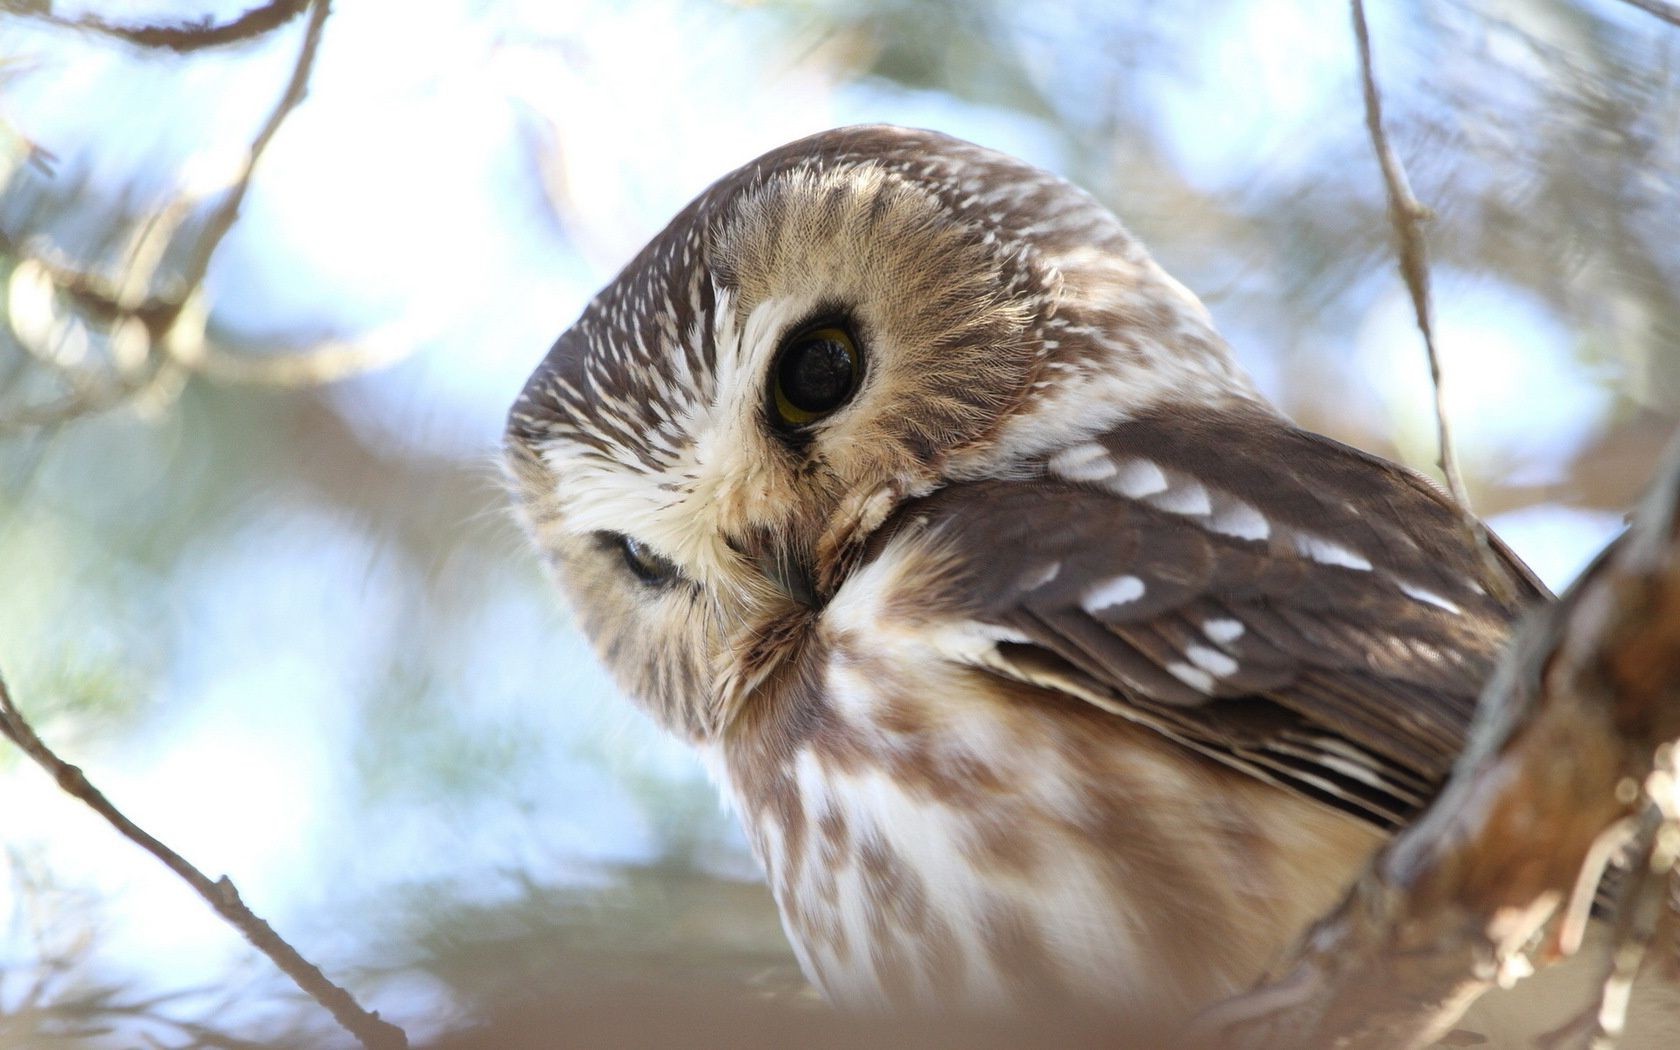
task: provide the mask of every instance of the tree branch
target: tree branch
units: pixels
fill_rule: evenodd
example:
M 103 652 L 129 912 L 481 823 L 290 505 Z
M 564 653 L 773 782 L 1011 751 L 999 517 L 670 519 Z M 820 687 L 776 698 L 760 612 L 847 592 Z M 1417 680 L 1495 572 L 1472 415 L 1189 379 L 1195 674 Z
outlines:
M 140 47 L 185 53 L 248 41 L 278 28 L 293 19 L 307 7 L 311 0 L 277 0 L 246 11 L 228 22 L 217 24 L 207 19 L 192 23 L 141 25 L 126 25 L 112 22 L 96 15 L 65 18 L 16 0 L 9 0 L 2 6 L 5 11 L 14 15 L 36 19 L 50 24 L 109 36 Z
M 236 220 L 250 185 L 257 163 L 284 121 L 305 96 L 325 23 L 330 13 L 331 0 L 305 0 L 311 5 L 311 14 L 292 73 L 285 90 L 254 138 L 232 184 L 210 217 L 183 274 L 183 301 L 202 281 L 208 269 L 211 257 Z
M 0 433 L 55 425 L 83 415 L 110 409 L 155 391 L 171 397 L 188 373 L 205 373 L 218 378 L 289 385 L 323 382 L 393 360 L 405 351 L 384 346 L 373 352 L 339 345 L 273 359 L 243 359 L 205 347 L 202 330 L 181 323 L 189 303 L 203 283 L 216 251 L 237 220 L 259 162 L 285 120 L 305 97 L 331 3 L 327 0 L 290 0 L 250 11 L 225 26 L 202 31 L 218 32 L 261 24 L 270 30 L 308 7 L 310 14 L 288 82 L 252 140 L 204 224 L 183 265 L 179 288 L 167 296 L 152 293 L 152 279 L 170 240 L 192 207 L 185 196 L 161 211 L 138 238 L 126 272 L 116 282 L 24 255 L 14 240 L 0 233 L 0 247 L 31 265 L 86 318 L 113 333 L 127 324 L 130 336 L 142 340 L 137 360 L 115 369 L 82 366 L 68 367 L 47 359 L 70 389 L 66 396 L 47 403 L 11 409 L 0 421 Z M 179 29 L 148 27 L 147 32 Z
M 1668 0 L 1621 0 L 1625 3 L 1649 14 L 1671 25 L 1680 27 L 1680 6 Z
M 1430 271 L 1422 225 L 1434 215 L 1413 193 L 1401 161 L 1389 143 L 1384 126 L 1381 95 L 1376 82 L 1371 44 L 1362 0 L 1351 0 L 1351 16 L 1358 50 L 1366 125 L 1382 173 L 1399 267 L 1411 299 L 1416 324 L 1424 343 L 1433 391 L 1439 465 L 1449 491 L 1461 512 L 1462 524 L 1481 555 L 1484 567 L 1482 582 L 1489 587 L 1504 589 L 1506 577 L 1493 550 L 1484 524 L 1473 514 L 1456 454 L 1444 396 L 1442 370 L 1433 328 Z
M 1204 1023 L 1226 1045 L 1422 1046 L 1446 1032 L 1480 993 L 1575 951 L 1604 861 L 1625 844 L 1635 860 L 1623 883 L 1615 945 L 1592 1024 L 1606 1040 L 1617 1032 L 1627 986 L 1656 930 L 1674 865 L 1680 814 L 1680 442 L 1677 438 L 1629 532 L 1612 544 L 1555 605 L 1542 609 L 1522 628 L 1483 694 L 1469 744 L 1444 791 L 1421 819 L 1387 844 L 1338 909 L 1307 932 L 1278 978 L 1209 1012 Z
M 368 1050 L 402 1050 L 408 1046 L 404 1030 L 363 1009 L 347 991 L 330 980 L 245 905 L 233 883 L 226 876 L 213 880 L 129 819 L 92 784 L 79 768 L 63 761 L 40 738 L 14 705 L 4 679 L 0 676 L 0 731 L 54 778 L 62 790 L 88 805 L 125 837 L 140 846 L 189 884 L 206 902 L 332 1016 Z
M 416 324 L 402 320 L 362 334 L 350 340 L 326 340 L 304 349 L 279 352 L 230 352 L 206 342 L 202 356 L 190 365 L 194 373 L 216 382 L 288 388 L 320 386 L 387 366 L 410 354 L 423 336 Z

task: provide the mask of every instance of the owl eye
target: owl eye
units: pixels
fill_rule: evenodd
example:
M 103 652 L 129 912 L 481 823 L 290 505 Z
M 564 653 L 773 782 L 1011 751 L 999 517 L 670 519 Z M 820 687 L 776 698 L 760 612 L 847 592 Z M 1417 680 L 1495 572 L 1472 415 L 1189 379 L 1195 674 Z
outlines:
M 803 331 L 785 343 L 778 355 L 772 371 L 771 408 L 776 421 L 784 427 L 801 427 L 821 419 L 843 405 L 856 390 L 862 362 L 861 354 L 851 335 L 840 326 L 826 325 Z
M 627 536 L 620 536 L 618 540 L 624 563 L 635 576 L 645 584 L 654 585 L 665 583 L 675 576 L 676 568 L 672 562 L 635 540 Z

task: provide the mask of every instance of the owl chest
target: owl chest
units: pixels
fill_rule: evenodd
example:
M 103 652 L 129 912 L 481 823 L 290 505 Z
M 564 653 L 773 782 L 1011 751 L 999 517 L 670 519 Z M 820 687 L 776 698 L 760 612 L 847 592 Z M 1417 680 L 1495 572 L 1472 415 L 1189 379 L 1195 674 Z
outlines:
M 972 699 L 960 731 L 935 717 L 862 722 L 838 716 L 780 761 L 757 768 L 731 767 L 727 780 L 806 974 L 836 1006 L 871 1011 L 913 1008 L 996 1010 L 1070 1001 L 1122 1011 L 1182 1014 L 1248 981 L 1294 931 L 1283 928 L 1296 908 L 1277 906 L 1293 892 L 1272 877 L 1266 859 L 1252 855 L 1239 819 L 1196 802 L 1199 769 L 1130 735 L 1086 737 L 1084 727 L 1002 715 L 986 726 L 988 700 Z
M 1036 849 L 1034 824 L 1009 813 L 980 814 L 928 797 L 878 769 L 860 771 L 799 792 L 810 818 L 804 844 L 789 842 L 789 828 L 773 818 L 756 821 L 753 832 L 786 928 L 807 974 L 833 1003 L 852 1009 L 986 1008 L 1059 995 L 1083 964 L 1116 973 L 1134 969 L 1147 956 L 1125 921 L 1127 905 L 1117 887 L 1105 885 L 1076 858 L 1065 858 L 1048 881 L 1036 881 L 1024 861 Z M 1083 927 L 1075 945 L 1066 943 L 1075 924 Z

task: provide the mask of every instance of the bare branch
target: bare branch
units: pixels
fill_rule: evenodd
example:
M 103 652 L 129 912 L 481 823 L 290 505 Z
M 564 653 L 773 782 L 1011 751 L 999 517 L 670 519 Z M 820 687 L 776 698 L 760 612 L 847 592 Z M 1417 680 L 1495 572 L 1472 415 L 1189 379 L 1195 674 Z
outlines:
M 233 883 L 226 876 L 213 880 L 129 819 L 92 784 L 79 768 L 62 760 L 40 738 L 14 704 L 4 679 L 0 676 L 0 731 L 54 778 L 62 790 L 88 805 L 121 834 L 147 851 L 189 884 L 208 904 L 312 998 L 321 1005 L 368 1050 L 402 1050 L 407 1047 L 406 1033 L 362 1008 L 346 990 L 331 981 L 245 905 Z
M 52 152 L 34 141 L 0 114 L 0 150 L 6 150 L 5 138 L 10 137 L 22 151 L 26 162 L 38 172 L 51 178 L 53 169 L 58 159 Z M 27 67 L 14 56 L 0 56 L 0 89 L 4 88 L 7 81 L 25 71 Z M 7 10 L 4 0 L 0 0 L 0 11 Z
M 1625 3 L 1649 14 L 1671 25 L 1680 27 L 1680 6 L 1668 0 L 1621 0 Z
M 202 356 L 191 365 L 193 372 L 219 382 L 280 387 L 305 387 L 322 385 L 384 367 L 408 356 L 421 337 L 415 320 L 403 320 L 347 340 L 329 340 L 306 349 L 275 353 L 229 352 L 211 344 L 204 345 Z
M 193 254 L 184 270 L 182 300 L 199 286 L 208 270 L 210 259 L 238 217 L 256 167 L 262 155 L 286 118 L 305 96 L 325 22 L 330 13 L 331 0 L 308 0 L 311 6 L 311 14 L 290 79 L 285 90 L 254 138 L 232 184 L 210 217 Z
M 148 389 L 149 382 L 134 383 L 118 383 L 96 388 L 78 389 L 69 394 L 49 402 L 25 405 L 8 411 L 0 420 L 0 435 L 45 429 L 61 425 L 81 417 L 107 411 L 129 402 Z M 148 380 L 164 373 L 154 371 Z
M 183 324 L 219 246 L 237 220 L 257 165 L 285 120 L 305 96 L 331 0 L 296 0 L 254 10 L 215 32 L 234 26 L 278 25 L 308 7 L 311 13 L 288 81 L 211 210 L 183 266 L 178 288 L 166 297 L 151 292 L 152 279 L 173 236 L 191 210 L 192 200 L 184 196 L 154 216 L 136 242 L 126 271 L 120 280 L 112 281 L 29 256 L 1 232 L 0 248 L 32 265 L 69 302 L 79 316 L 110 331 L 113 339 L 125 325 L 140 347 L 138 360 L 113 362 L 117 368 L 68 367 L 51 359 L 51 353 L 25 346 L 60 376 L 69 393 L 55 401 L 12 409 L 0 421 L 0 432 L 46 427 L 152 396 L 163 402 L 190 373 L 202 373 L 219 379 L 280 385 L 323 383 L 390 362 L 406 353 L 406 346 L 333 345 L 271 358 L 243 357 L 217 352 L 203 344 L 202 317 L 193 317 L 194 325 Z
M 162 49 L 183 53 L 244 42 L 265 34 L 289 22 L 307 7 L 311 0 L 277 0 L 246 11 L 228 22 L 217 24 L 207 19 L 191 23 L 143 25 L 127 25 L 113 22 L 96 15 L 65 18 L 16 0 L 8 0 L 0 8 L 13 15 L 32 18 L 51 24 L 109 36 L 143 48 Z
M 1543 609 L 1523 627 L 1484 692 L 1469 744 L 1446 788 L 1422 818 L 1385 846 L 1339 908 L 1305 935 L 1281 977 L 1210 1012 L 1206 1024 L 1236 1045 L 1421 1046 L 1445 1032 L 1475 998 L 1495 983 L 1509 983 L 1577 948 L 1582 915 L 1608 848 L 1627 841 L 1638 861 L 1624 884 L 1613 960 L 1591 1026 L 1606 1040 L 1617 1030 L 1627 986 L 1656 930 L 1680 834 L 1680 544 L 1680 440 L 1674 441 L 1654 487 L 1627 534 L 1610 546 L 1557 604 Z M 1553 917 L 1565 915 L 1537 957 L 1534 945 Z
M 1437 430 L 1438 463 L 1451 495 L 1461 511 L 1464 529 L 1483 557 L 1483 585 L 1504 590 L 1506 577 L 1492 548 L 1485 525 L 1472 512 L 1464 480 L 1458 464 L 1444 397 L 1442 371 L 1433 328 L 1430 272 L 1422 225 L 1434 214 L 1415 197 L 1401 162 L 1389 143 L 1384 127 L 1381 96 L 1376 82 L 1370 41 L 1362 0 L 1351 0 L 1352 21 L 1358 48 L 1367 129 L 1382 172 L 1400 271 L 1407 287 L 1414 310 L 1415 321 L 1424 342 L 1434 397 L 1434 412 Z
M 1411 296 L 1416 323 L 1424 342 L 1434 389 L 1440 465 L 1452 495 L 1464 508 L 1469 506 L 1462 476 L 1457 464 L 1444 403 L 1440 362 L 1433 331 L 1430 274 L 1422 226 L 1433 214 L 1414 196 L 1401 162 L 1388 141 L 1383 122 L 1381 96 L 1375 81 L 1373 58 L 1362 0 L 1352 0 L 1352 14 L 1361 67 L 1366 123 L 1384 180 L 1401 272 Z
M 1592 1021 L 1590 1043 L 1591 1050 L 1610 1050 L 1623 1033 L 1634 982 L 1655 939 L 1667 907 L 1667 895 L 1675 867 L 1680 814 L 1675 811 L 1673 791 L 1664 792 L 1659 802 L 1656 791 L 1647 791 L 1654 803 L 1645 810 L 1643 832 L 1637 837 L 1641 847 L 1630 863 L 1633 883 L 1624 888 L 1617 918 L 1616 933 L 1597 1001 L 1590 1010 Z M 1668 762 L 1669 770 L 1660 776 L 1673 777 L 1673 761 Z M 1674 758 L 1672 745 L 1668 745 L 1670 760 Z

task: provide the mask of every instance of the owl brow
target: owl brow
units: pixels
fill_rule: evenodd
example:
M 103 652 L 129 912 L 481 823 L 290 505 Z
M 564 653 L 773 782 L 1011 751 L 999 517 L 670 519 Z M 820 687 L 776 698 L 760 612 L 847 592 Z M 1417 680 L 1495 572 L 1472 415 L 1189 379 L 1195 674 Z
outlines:
M 840 300 L 823 300 L 805 311 L 797 322 L 789 324 L 779 336 L 779 345 L 785 343 L 794 335 L 822 327 L 844 327 L 856 337 L 862 334 L 852 306 Z

